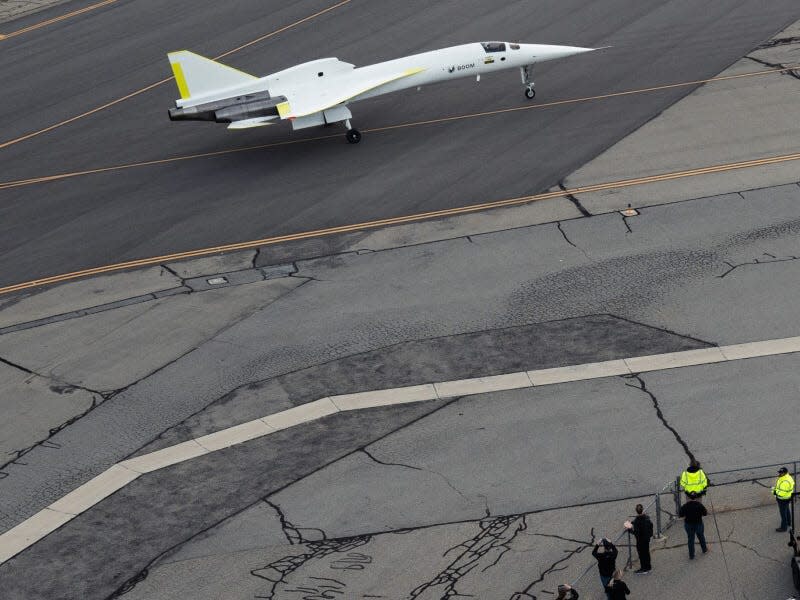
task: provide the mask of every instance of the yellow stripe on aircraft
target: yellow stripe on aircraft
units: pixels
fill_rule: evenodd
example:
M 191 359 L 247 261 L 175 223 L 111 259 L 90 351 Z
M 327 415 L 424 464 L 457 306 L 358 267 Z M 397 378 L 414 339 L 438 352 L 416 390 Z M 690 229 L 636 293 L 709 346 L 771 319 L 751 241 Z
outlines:
M 281 120 L 291 113 L 290 103 L 287 101 L 282 102 L 276 105 L 277 110 Z
M 180 63 L 175 62 L 171 64 L 172 70 L 178 87 L 181 99 L 188 99 L 190 96 L 190 94 L 186 80 L 183 72 Z

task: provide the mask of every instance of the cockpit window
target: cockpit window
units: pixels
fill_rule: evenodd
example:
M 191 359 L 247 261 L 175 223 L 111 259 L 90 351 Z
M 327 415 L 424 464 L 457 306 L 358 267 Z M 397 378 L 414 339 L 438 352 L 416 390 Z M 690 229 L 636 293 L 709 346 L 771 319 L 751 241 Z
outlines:
M 518 50 L 520 49 L 520 45 L 515 43 L 510 43 L 509 45 L 510 49 L 514 50 Z
M 483 42 L 482 45 L 486 53 L 503 52 L 507 49 L 505 43 L 499 42 Z

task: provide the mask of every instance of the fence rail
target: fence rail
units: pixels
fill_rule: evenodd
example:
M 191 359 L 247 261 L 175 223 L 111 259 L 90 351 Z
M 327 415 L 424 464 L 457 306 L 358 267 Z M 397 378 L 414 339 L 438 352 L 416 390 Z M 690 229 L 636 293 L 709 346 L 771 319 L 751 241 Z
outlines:
M 680 476 L 667 483 L 658 491 L 653 494 L 653 498 L 644 508 L 645 513 L 655 506 L 655 539 L 661 539 L 666 531 L 678 520 L 678 515 L 682 500 L 682 492 L 680 486 Z M 791 470 L 796 482 L 797 472 L 800 459 L 778 463 L 745 467 L 709 472 L 705 472 L 709 480 L 709 487 L 717 487 L 748 482 L 759 482 L 776 477 L 776 469 L 784 466 Z M 631 532 L 627 529 L 623 529 L 612 541 L 615 545 L 620 546 L 619 541 L 627 535 L 626 545 L 627 551 L 626 569 L 632 568 L 633 564 L 632 549 L 633 545 Z M 791 517 L 790 536 L 794 539 L 795 510 L 796 498 L 799 494 L 796 489 L 791 498 Z M 727 477 L 723 477 L 721 482 L 717 477 L 745 473 L 755 474 L 766 469 L 773 469 L 769 474 L 765 473 L 760 476 L 740 477 L 727 481 Z M 662 498 L 665 494 L 671 496 L 675 509 L 674 514 L 664 509 Z M 574 588 L 596 565 L 593 561 L 582 572 L 571 584 Z

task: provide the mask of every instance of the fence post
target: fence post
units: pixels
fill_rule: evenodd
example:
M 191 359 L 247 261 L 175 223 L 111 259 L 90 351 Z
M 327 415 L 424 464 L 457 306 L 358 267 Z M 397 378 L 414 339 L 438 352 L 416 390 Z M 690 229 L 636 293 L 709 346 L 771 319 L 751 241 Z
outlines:
M 627 565 L 628 569 L 631 569 L 633 565 L 632 560 L 631 534 L 631 530 L 627 530 L 627 534 L 628 556 Z
M 656 515 L 656 539 L 661 539 L 662 537 L 661 507 L 660 494 L 661 493 L 657 493 L 655 497 Z

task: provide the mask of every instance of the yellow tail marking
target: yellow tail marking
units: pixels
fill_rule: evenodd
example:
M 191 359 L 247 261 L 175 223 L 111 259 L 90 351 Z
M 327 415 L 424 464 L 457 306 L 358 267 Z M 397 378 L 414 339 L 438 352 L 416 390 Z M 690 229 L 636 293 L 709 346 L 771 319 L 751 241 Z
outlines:
M 188 99 L 190 96 L 190 94 L 186 80 L 183 72 L 180 63 L 175 62 L 170 64 L 171 65 L 176 82 L 182 99 Z
M 279 115 L 282 119 L 291 112 L 290 103 L 287 101 L 281 103 L 276 106 Z

